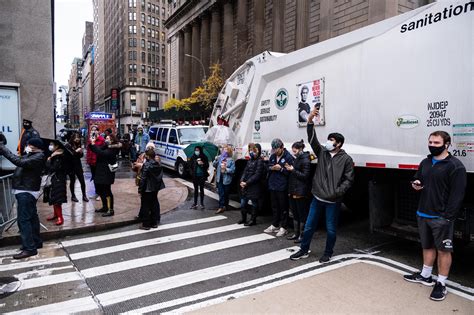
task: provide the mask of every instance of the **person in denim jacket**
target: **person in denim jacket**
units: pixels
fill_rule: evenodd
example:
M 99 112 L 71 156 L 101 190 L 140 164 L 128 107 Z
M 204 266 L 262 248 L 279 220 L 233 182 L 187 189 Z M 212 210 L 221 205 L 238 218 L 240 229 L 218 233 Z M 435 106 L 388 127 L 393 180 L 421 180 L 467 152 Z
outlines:
M 233 152 L 232 147 L 226 145 L 222 150 L 222 154 L 215 159 L 212 166 L 216 169 L 216 181 L 218 189 L 219 197 L 219 207 L 216 212 L 216 214 L 222 213 L 227 209 L 229 201 L 229 193 L 231 184 L 235 170 L 235 163 L 232 158 Z

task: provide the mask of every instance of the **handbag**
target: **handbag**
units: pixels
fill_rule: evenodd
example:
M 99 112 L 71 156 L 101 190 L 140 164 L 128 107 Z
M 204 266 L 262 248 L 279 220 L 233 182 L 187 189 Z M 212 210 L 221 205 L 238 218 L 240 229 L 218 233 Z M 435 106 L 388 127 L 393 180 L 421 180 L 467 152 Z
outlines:
M 119 164 L 118 166 L 118 162 L 114 163 L 116 164 L 108 164 L 109 170 L 113 173 L 114 173 L 118 170 Z
M 54 174 L 50 174 L 52 175 L 48 175 L 45 179 L 45 183 L 43 189 L 43 203 L 49 203 L 50 199 L 51 191 L 51 179 Z

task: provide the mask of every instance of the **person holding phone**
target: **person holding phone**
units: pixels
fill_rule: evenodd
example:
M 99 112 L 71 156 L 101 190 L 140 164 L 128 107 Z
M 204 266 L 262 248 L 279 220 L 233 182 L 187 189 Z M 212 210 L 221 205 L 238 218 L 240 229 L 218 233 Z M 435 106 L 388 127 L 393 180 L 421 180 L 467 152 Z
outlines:
M 190 162 L 191 174 L 193 179 L 194 191 L 194 202 L 190 209 L 197 209 L 198 195 L 200 198 L 200 209 L 202 210 L 205 208 L 204 203 L 204 184 L 207 179 L 208 175 L 209 162 L 207 156 L 203 152 L 202 146 L 196 146 L 195 149 L 194 154 L 191 158 Z
M 430 296 L 432 300 L 439 301 L 444 300 L 447 293 L 446 282 L 451 266 L 453 246 L 454 223 L 464 198 L 467 179 L 466 170 L 462 162 L 448 152 L 451 141 L 450 135 L 444 131 L 435 131 L 430 134 L 428 141 L 428 148 L 431 154 L 421 162 L 412 182 L 412 188 L 421 193 L 417 213 L 418 230 L 423 252 L 423 266 L 421 271 L 403 277 L 406 281 L 418 283 L 428 286 L 434 286 Z M 432 269 L 437 258 L 438 276 L 436 283 L 432 278 Z

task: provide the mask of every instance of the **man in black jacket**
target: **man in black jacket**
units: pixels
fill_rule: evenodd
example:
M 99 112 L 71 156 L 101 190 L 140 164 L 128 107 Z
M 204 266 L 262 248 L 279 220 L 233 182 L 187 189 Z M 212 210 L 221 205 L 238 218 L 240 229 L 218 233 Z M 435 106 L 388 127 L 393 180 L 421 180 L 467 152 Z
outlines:
M 26 155 L 22 156 L 15 155 L 7 148 L 2 144 L 0 144 L 0 153 L 12 163 L 17 166 L 14 173 L 12 185 L 17 202 L 17 221 L 22 241 L 22 245 L 21 252 L 13 256 L 14 259 L 23 259 L 37 254 L 37 249 L 42 247 L 42 241 L 40 237 L 40 223 L 37 213 L 36 202 L 40 195 L 41 177 L 45 162 L 45 157 L 42 150 L 43 144 L 41 139 L 37 138 L 31 138 L 27 143 L 25 149 Z
M 429 286 L 435 285 L 429 298 L 438 301 L 444 300 L 447 293 L 445 283 L 448 276 L 451 264 L 451 254 L 453 247 L 454 219 L 456 219 L 464 197 L 467 179 L 465 166 L 447 151 L 451 141 L 450 135 L 444 131 L 435 131 L 429 135 L 428 147 L 431 154 L 421 162 L 412 184 L 413 189 L 421 192 L 417 214 L 418 227 L 423 253 L 423 268 L 421 272 L 416 272 L 411 275 L 405 275 L 404 280 L 420 283 Z M 438 259 L 438 280 L 434 282 L 431 275 L 436 256 Z
M 336 240 L 336 232 L 341 202 L 344 195 L 352 185 L 354 181 L 354 170 L 352 158 L 341 148 L 344 142 L 344 137 L 338 133 L 332 133 L 328 135 L 328 139 L 326 143 L 322 145 L 318 140 L 314 127 L 313 118 L 319 115 L 319 110 L 315 107 L 308 117 L 307 134 L 308 132 L 308 140 L 318 160 L 314 176 L 311 190 L 313 197 L 308 217 L 305 225 L 303 237 L 300 250 L 296 253 L 290 256 L 290 260 L 296 260 L 308 257 L 308 253 L 313 235 L 316 229 L 319 218 L 324 210 L 325 211 L 327 236 L 325 251 L 319 261 L 322 263 L 330 260 Z
M 40 138 L 40 135 L 37 130 L 32 127 L 32 121 L 25 119 L 23 119 L 23 127 L 21 135 L 19 140 L 18 147 L 18 155 L 21 156 L 25 155 L 25 154 L 24 150 L 27 144 L 28 140 L 29 140 L 33 138 Z

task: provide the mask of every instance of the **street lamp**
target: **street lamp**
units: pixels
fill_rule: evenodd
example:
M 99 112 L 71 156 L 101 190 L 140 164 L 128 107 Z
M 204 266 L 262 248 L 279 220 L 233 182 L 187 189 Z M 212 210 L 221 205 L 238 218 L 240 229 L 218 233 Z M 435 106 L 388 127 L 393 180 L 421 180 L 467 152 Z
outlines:
M 66 118 L 65 116 L 66 125 L 69 125 L 69 99 L 70 94 L 69 93 L 69 89 L 65 86 L 61 86 L 58 91 L 60 92 L 58 93 L 62 93 L 63 89 L 65 91 L 66 95 Z M 73 87 L 71 91 L 75 93 L 77 91 L 76 87 Z M 71 126 L 67 126 L 69 127 Z
M 189 54 L 185 54 L 186 57 L 189 57 L 194 59 L 198 61 L 200 64 L 201 65 L 204 76 L 204 82 L 206 79 L 206 75 L 205 68 L 201 60 L 198 58 L 194 56 Z

